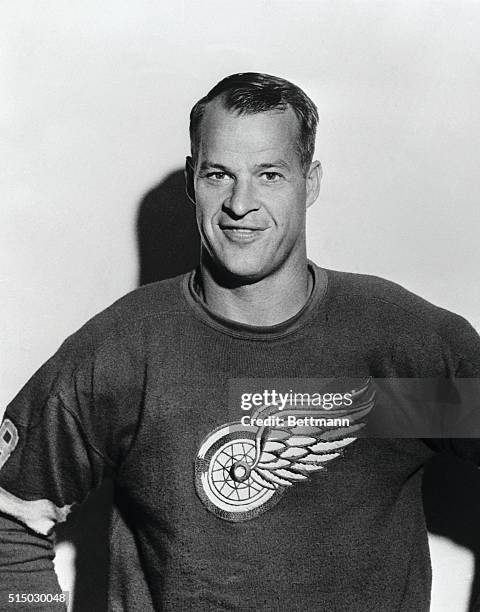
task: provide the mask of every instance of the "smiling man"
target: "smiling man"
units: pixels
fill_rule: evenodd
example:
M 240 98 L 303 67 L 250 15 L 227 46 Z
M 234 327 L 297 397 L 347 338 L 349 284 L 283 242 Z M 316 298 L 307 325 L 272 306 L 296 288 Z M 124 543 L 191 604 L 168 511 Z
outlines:
M 52 565 L 52 529 L 109 474 L 114 478 L 116 504 L 124 522 L 114 521 L 111 537 L 112 563 L 109 609 L 114 611 L 321 610 L 341 612 L 428 611 L 430 594 L 430 564 L 421 495 L 422 466 L 437 450 L 447 448 L 479 464 L 480 446 L 473 440 L 366 439 L 354 437 L 373 404 L 368 384 L 355 390 L 335 381 L 370 377 L 459 379 L 480 376 L 480 338 L 464 319 L 437 307 L 384 279 L 322 269 L 306 259 L 305 212 L 319 195 L 321 167 L 313 158 L 317 118 L 316 107 L 301 89 L 284 79 L 258 73 L 241 73 L 223 80 L 191 109 L 191 152 L 186 169 L 188 194 L 196 208 L 202 243 L 200 267 L 188 274 L 137 289 L 95 317 L 63 344 L 8 406 L 0 433 L 0 609 L 22 609 L 31 594 L 36 610 L 55 610 L 62 604 Z M 316 424 L 323 412 L 295 382 L 305 380 L 331 381 L 318 391 L 340 403 L 327 416 L 348 422 L 333 429 Z M 271 398 L 253 407 L 245 424 L 241 398 L 262 396 Z M 293 399 L 279 408 L 272 398 L 286 394 Z M 284 380 L 291 386 L 283 389 L 264 382 Z M 133 537 L 126 539 L 125 523 Z
M 224 80 L 209 94 L 210 102 L 201 101 L 191 110 L 192 157 L 187 160 L 188 181 L 191 199 L 197 203 L 197 218 L 202 240 L 201 275 L 205 301 L 215 310 L 232 319 L 256 325 L 272 325 L 293 316 L 304 305 L 312 284 L 306 265 L 306 248 L 305 225 L 306 208 L 315 201 L 319 193 L 321 170 L 319 161 L 312 162 L 315 140 L 317 113 L 315 106 L 301 91 L 283 86 L 283 94 L 297 102 L 296 110 L 282 97 L 282 82 L 255 76 L 259 93 L 256 112 L 245 112 L 244 97 L 249 93 L 227 90 L 232 80 Z M 269 109 L 261 98 L 262 86 L 271 88 L 272 100 Z M 256 304 L 252 314 L 252 301 Z

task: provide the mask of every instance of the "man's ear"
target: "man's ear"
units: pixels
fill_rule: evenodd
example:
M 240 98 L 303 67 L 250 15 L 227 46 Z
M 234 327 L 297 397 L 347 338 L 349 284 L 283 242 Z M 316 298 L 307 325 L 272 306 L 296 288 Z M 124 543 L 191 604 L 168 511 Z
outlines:
M 306 179 L 307 190 L 306 207 L 310 207 L 317 199 L 320 191 L 320 185 L 322 177 L 323 172 L 322 167 L 319 161 L 313 161 L 307 174 Z
M 191 157 L 187 155 L 186 159 L 185 170 L 184 172 L 185 176 L 186 189 L 186 193 L 190 201 L 195 205 L 196 203 L 195 197 L 194 182 L 194 163 Z

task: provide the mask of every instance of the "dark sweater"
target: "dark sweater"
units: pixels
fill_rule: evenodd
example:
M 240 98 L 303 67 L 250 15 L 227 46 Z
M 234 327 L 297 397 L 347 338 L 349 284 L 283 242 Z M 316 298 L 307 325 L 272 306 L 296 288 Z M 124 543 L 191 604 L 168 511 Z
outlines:
M 470 439 L 427 444 L 419 440 L 358 439 L 324 470 L 302 483 L 287 487 L 278 503 L 248 521 L 227 521 L 210 511 L 195 489 L 195 461 L 203 440 L 218 428 L 239 420 L 241 411 L 228 400 L 229 380 L 240 378 L 443 377 L 480 377 L 480 338 L 464 319 L 432 305 L 395 284 L 379 278 L 322 270 L 314 266 L 314 290 L 305 307 L 294 318 L 273 327 L 251 327 L 226 320 L 209 312 L 195 293 L 192 274 L 138 288 L 98 315 L 64 343 L 55 356 L 40 369 L 8 407 L 5 416 L 18 432 L 19 441 L 0 471 L 0 486 L 21 500 L 49 499 L 44 509 L 21 504 L 17 511 L 8 496 L 0 495 L 0 509 L 27 523 L 27 531 L 5 517 L 0 563 L 0 610 L 10 592 L 51 592 L 55 584 L 51 569 L 51 542 L 44 534 L 109 473 L 114 477 L 116 501 L 123 520 L 114 522 L 112 534 L 111 610 L 310 610 L 341 611 L 429 610 L 431 571 L 421 497 L 421 468 L 437 447 L 449 447 L 479 464 L 480 445 Z M 13 558 L 25 561 L 19 566 L 12 565 Z

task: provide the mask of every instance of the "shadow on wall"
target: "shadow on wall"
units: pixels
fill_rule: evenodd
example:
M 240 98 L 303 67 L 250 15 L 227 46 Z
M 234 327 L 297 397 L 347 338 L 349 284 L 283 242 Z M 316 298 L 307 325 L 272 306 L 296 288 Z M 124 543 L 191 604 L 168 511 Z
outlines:
M 198 264 L 200 242 L 195 220 L 195 209 L 186 196 L 183 170 L 178 170 L 169 175 L 142 199 L 137 218 L 137 235 L 140 261 L 139 280 L 140 285 L 182 274 Z M 480 530 L 478 518 L 480 514 L 480 476 L 476 468 L 446 455 L 439 455 L 427 466 L 424 482 L 424 501 L 428 527 L 431 532 L 448 538 L 473 552 L 475 559 L 475 574 L 472 586 L 471 610 L 480 609 L 473 604 L 480 591 Z M 93 493 L 68 524 L 58 529 L 58 539 L 72 541 L 77 551 L 76 562 L 76 581 L 74 599 L 74 612 L 101 612 L 106 609 L 108 574 L 108 539 L 112 501 L 112 484 L 108 482 L 98 491 Z M 134 562 L 131 549 L 125 557 L 125 563 Z
M 196 267 L 199 261 L 200 240 L 195 219 L 195 208 L 186 195 L 183 170 L 178 170 L 170 174 L 156 187 L 146 194 L 141 203 L 137 221 L 137 234 L 140 263 L 139 285 L 141 285 L 182 274 Z

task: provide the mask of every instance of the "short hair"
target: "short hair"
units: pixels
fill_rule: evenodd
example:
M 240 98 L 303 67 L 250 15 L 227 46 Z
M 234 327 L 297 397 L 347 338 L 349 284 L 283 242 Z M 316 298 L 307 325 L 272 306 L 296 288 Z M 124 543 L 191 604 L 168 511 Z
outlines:
M 190 129 L 191 155 L 195 162 L 197 156 L 200 142 L 200 124 L 207 104 L 219 96 L 227 110 L 237 111 L 240 115 L 253 114 L 274 110 L 284 111 L 290 106 L 299 120 L 300 126 L 297 147 L 303 172 L 307 173 L 314 155 L 316 131 L 318 120 L 318 112 L 314 103 L 299 87 L 284 79 L 261 73 L 248 72 L 230 75 L 223 79 L 195 104 L 190 113 Z

